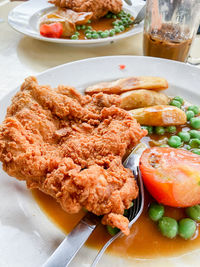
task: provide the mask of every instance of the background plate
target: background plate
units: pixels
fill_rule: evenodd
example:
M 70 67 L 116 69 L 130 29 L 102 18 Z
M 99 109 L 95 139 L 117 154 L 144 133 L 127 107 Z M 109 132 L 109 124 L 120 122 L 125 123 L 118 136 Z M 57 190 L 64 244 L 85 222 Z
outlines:
M 2 267 L 40 267 L 64 238 L 64 234 L 52 223 L 40 209 L 33 199 L 31 194 L 26 188 L 24 183 L 16 180 L 5 174 L 1 167 L 0 172 L 0 265 Z M 143 76 L 147 75 L 154 76 L 160 76 L 166 78 L 169 83 L 169 89 L 165 91 L 171 95 L 177 95 L 182 96 L 190 102 L 195 104 L 199 104 L 200 98 L 200 69 L 182 63 L 166 60 L 147 57 L 121 56 L 113 57 L 102 57 L 84 60 L 66 64 L 49 70 L 37 75 L 38 80 L 40 84 L 49 84 L 53 87 L 62 84 L 74 86 L 82 92 L 87 85 L 102 81 L 106 81 L 133 75 L 138 76 Z M 109 255 L 105 255 L 100 262 L 99 266 L 117 266 L 161 267 L 169 266 L 184 267 L 199 267 L 200 249 L 182 256 L 174 258 L 160 258 L 148 260 L 128 258 L 118 258 Z M 78 254 L 70 266 L 89 266 L 97 253 L 95 250 L 83 247 Z M 19 87 L 0 101 L 0 121 L 3 121 L 7 107 L 10 103 L 11 96 L 15 94 Z M 119 65 L 124 63 L 127 67 L 123 70 L 120 70 Z
M 53 5 L 48 3 L 47 0 L 30 0 L 16 7 L 9 13 L 8 18 L 8 24 L 16 30 L 26 35 L 43 41 L 59 43 L 74 45 L 86 45 L 103 44 L 108 43 L 129 37 L 142 32 L 143 28 L 143 23 L 136 26 L 130 30 L 124 33 L 111 37 L 102 39 L 80 40 L 76 40 L 56 38 L 47 38 L 40 35 L 38 27 L 38 23 L 39 19 L 43 13 L 43 12 L 47 12 L 51 11 L 55 9 Z M 134 0 L 131 7 L 124 3 L 124 10 L 128 11 L 135 17 L 139 11 L 143 6 L 145 2 L 141 0 Z

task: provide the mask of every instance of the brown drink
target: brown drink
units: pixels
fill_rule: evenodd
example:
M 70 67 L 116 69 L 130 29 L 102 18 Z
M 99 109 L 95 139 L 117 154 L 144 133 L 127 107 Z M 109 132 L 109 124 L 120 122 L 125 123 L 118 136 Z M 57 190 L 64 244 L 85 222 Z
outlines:
M 187 60 L 191 44 L 192 44 L 192 39 L 187 37 L 188 35 L 188 30 L 183 31 L 183 28 L 181 31 L 180 27 L 172 24 L 169 24 L 163 23 L 160 29 L 154 30 L 154 29 L 149 32 L 144 32 L 143 43 L 144 55 L 147 56 L 159 57 L 169 59 L 185 62 Z

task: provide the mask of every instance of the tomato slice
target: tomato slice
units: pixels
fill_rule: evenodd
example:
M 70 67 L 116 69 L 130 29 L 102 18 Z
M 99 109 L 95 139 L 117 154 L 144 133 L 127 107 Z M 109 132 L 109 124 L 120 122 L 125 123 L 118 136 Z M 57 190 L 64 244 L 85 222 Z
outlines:
M 150 193 L 158 202 L 168 206 L 177 207 L 187 207 L 195 205 L 200 203 L 200 156 L 188 151 L 181 149 L 169 148 L 153 147 L 144 151 L 141 157 L 140 162 L 140 168 L 143 180 L 145 185 L 147 189 Z
M 46 37 L 55 38 L 60 38 L 62 36 L 63 30 L 63 26 L 62 24 L 58 22 L 59 23 L 46 24 L 42 24 L 40 27 L 40 34 Z

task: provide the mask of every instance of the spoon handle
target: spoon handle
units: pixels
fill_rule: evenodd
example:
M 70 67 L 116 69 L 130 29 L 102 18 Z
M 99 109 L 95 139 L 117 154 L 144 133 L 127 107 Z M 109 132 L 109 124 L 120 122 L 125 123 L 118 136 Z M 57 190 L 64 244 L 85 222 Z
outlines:
M 60 267 L 64 267 L 68 266 L 77 253 L 87 240 L 96 227 L 99 223 L 100 221 L 95 215 L 91 214 L 88 212 L 85 217 L 81 220 L 71 232 L 70 234 L 66 236 L 66 237 L 60 245 L 50 257 L 44 264 L 42 267 L 54 267 L 58 266 Z

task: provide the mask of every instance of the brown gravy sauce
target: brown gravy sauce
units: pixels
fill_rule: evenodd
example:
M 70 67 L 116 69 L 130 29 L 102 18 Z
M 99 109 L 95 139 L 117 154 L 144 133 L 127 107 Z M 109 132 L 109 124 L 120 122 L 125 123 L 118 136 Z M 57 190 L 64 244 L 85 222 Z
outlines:
M 127 237 L 118 238 L 115 242 L 111 244 L 107 251 L 109 253 L 124 257 L 151 258 L 166 256 L 173 256 L 180 255 L 198 248 L 200 248 L 200 237 L 197 232 L 195 238 L 186 241 L 179 237 L 171 240 L 162 236 L 158 230 L 156 224 L 149 219 L 147 211 L 149 205 L 152 201 L 151 197 L 146 191 L 145 196 L 145 205 L 144 210 L 141 216 L 131 229 L 131 234 Z M 37 190 L 32 190 L 32 193 L 35 199 L 41 208 L 52 221 L 65 233 L 69 233 L 78 222 L 84 215 L 84 211 L 73 215 L 67 214 L 53 198 Z M 93 233 L 88 240 L 86 244 L 89 247 L 100 249 L 110 237 L 104 226 L 100 225 Z M 178 220 L 185 217 L 184 209 L 165 207 L 165 215 L 170 216 Z
M 153 200 L 151 196 L 145 191 L 145 205 L 143 213 L 136 223 L 132 226 L 130 236 L 118 238 L 115 242 L 111 244 L 107 250 L 108 253 L 114 254 L 123 257 L 152 258 L 166 256 L 175 256 L 183 254 L 196 249 L 200 247 L 200 236 L 198 233 L 199 225 L 198 225 L 196 234 L 192 240 L 185 240 L 179 237 L 177 237 L 171 240 L 161 235 L 155 223 L 150 220 L 148 216 L 148 206 Z M 82 211 L 80 213 L 71 215 L 66 213 L 53 198 L 37 190 L 32 190 L 32 193 L 35 199 L 41 208 L 54 223 L 65 233 L 68 234 L 83 216 L 86 212 Z M 86 244 L 89 247 L 100 249 L 110 237 L 106 230 L 105 226 L 99 225 L 88 240 Z M 182 218 L 186 217 L 184 209 L 178 208 L 165 207 L 165 216 L 169 216 L 178 220 Z M 161 138 L 156 135 L 151 135 L 151 137 L 146 137 L 142 140 L 151 146 L 153 141 L 157 141 Z M 180 127 L 180 129 L 185 127 Z
M 104 17 L 102 18 L 101 18 L 97 20 L 93 21 L 89 24 L 87 25 L 92 26 L 92 29 L 98 31 L 102 31 L 114 29 L 113 28 L 112 22 L 116 20 L 111 18 L 106 18 Z M 88 40 L 85 36 L 84 31 L 86 30 L 79 30 L 78 32 L 80 33 L 79 38 L 79 40 Z M 115 34 L 116 35 L 124 33 L 128 31 L 134 27 L 132 26 L 128 28 L 127 28 L 122 32 Z M 69 39 L 71 38 L 67 38 L 65 39 Z
M 187 59 L 192 42 L 192 39 L 187 37 L 182 34 L 180 29 L 170 24 L 163 24 L 160 30 L 153 30 L 149 33 L 144 33 L 143 37 L 143 41 L 144 55 L 169 59 L 185 62 Z

